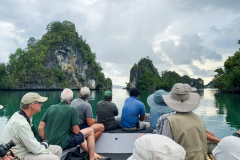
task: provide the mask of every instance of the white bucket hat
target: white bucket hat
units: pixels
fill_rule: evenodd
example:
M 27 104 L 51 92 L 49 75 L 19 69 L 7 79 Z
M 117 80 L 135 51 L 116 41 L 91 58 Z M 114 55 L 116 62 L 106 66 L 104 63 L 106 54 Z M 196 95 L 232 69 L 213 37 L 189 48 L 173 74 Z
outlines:
M 190 91 L 189 87 L 185 84 L 180 83 L 176 83 L 172 88 L 171 93 L 170 95 L 162 95 L 165 102 L 168 106 L 176 111 L 181 112 L 189 112 L 194 110 L 195 109 L 196 109 L 200 102 L 200 96 L 198 93 L 194 93 Z
M 134 148 L 132 156 L 127 159 L 128 160 L 184 160 L 186 153 L 183 147 L 178 144 L 171 139 L 165 136 L 156 134 L 147 134 L 149 135 L 145 135 L 137 139 L 136 140 L 134 144 Z

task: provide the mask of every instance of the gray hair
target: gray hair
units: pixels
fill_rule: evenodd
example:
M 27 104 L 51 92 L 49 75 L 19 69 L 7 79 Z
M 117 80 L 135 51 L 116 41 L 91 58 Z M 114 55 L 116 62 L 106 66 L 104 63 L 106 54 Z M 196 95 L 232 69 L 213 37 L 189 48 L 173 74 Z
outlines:
M 87 98 L 90 94 L 90 91 L 88 87 L 82 87 L 80 91 L 81 97 Z
M 66 88 L 62 91 L 61 96 L 61 102 L 70 102 L 73 98 L 73 91 L 71 90 L 72 89 Z

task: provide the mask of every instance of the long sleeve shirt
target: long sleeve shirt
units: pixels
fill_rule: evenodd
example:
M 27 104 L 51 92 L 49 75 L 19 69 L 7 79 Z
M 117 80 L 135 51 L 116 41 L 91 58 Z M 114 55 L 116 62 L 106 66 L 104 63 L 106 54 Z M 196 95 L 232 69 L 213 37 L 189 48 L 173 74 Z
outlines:
M 37 155 L 40 154 L 51 154 L 51 152 L 42 145 L 37 140 L 34 136 L 33 131 L 32 133 L 31 127 L 32 123 L 29 124 L 25 117 L 21 115 L 17 112 L 15 112 L 6 125 L 3 131 L 0 139 L 0 143 L 3 144 L 4 144 L 10 141 L 11 140 L 13 140 L 16 145 L 10 149 L 18 156 L 24 155 L 29 152 Z

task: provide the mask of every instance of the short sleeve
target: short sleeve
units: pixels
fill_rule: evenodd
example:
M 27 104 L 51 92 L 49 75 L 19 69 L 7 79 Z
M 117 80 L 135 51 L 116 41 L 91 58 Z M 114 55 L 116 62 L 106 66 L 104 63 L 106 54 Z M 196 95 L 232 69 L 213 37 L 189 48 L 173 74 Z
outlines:
M 173 139 L 173 136 L 172 135 L 170 123 L 168 119 L 167 118 L 164 122 L 163 128 L 162 131 L 162 135 L 169 137 L 171 139 Z
M 91 106 L 89 104 L 86 108 L 86 118 L 92 118 L 93 117 L 92 110 Z
M 141 105 L 140 112 L 140 116 L 145 116 L 145 107 L 143 103 Z
M 117 106 L 113 103 L 114 112 L 114 116 L 117 116 L 118 114 L 118 110 Z
M 72 117 L 71 122 L 72 123 L 71 126 L 79 125 L 80 124 L 79 119 L 77 113 L 77 111 L 75 107 L 71 107 L 72 109 L 72 114 L 71 119 Z
M 47 119 L 48 115 L 47 117 L 48 113 L 49 107 L 46 112 L 44 114 L 41 121 L 45 122 L 46 123 L 47 123 Z

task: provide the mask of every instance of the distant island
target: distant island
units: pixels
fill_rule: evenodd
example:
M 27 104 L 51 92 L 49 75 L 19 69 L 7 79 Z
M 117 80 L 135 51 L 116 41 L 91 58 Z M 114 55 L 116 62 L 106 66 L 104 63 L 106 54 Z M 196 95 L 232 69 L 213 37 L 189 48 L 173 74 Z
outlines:
M 158 71 L 154 66 L 152 62 L 153 61 L 148 58 L 150 57 L 145 57 L 147 58 L 143 58 L 137 63 L 139 64 L 134 64 L 130 71 L 130 80 L 127 84 L 126 88 L 130 89 L 128 88 L 136 87 L 143 90 L 157 90 L 159 89 L 170 90 L 175 83 L 186 83 L 193 87 L 197 88 L 198 89 L 203 89 L 204 87 L 204 81 L 200 78 L 196 79 L 188 77 L 190 76 L 185 75 L 181 77 L 179 74 L 174 71 L 163 71 L 160 76 L 158 72 Z
M 60 22 L 55 20 L 46 26 L 47 33 L 43 35 L 40 40 L 30 37 L 27 43 L 27 47 L 24 49 L 18 48 L 15 53 L 10 54 L 8 64 L 0 63 L 0 89 L 10 89 L 8 90 L 17 89 L 61 89 L 66 87 L 76 89 L 86 86 L 90 87 L 92 89 L 103 89 L 112 88 L 112 81 L 110 78 L 106 78 L 102 71 L 100 63 L 96 62 L 96 54 L 92 52 L 90 47 L 77 32 L 74 23 L 67 21 Z

